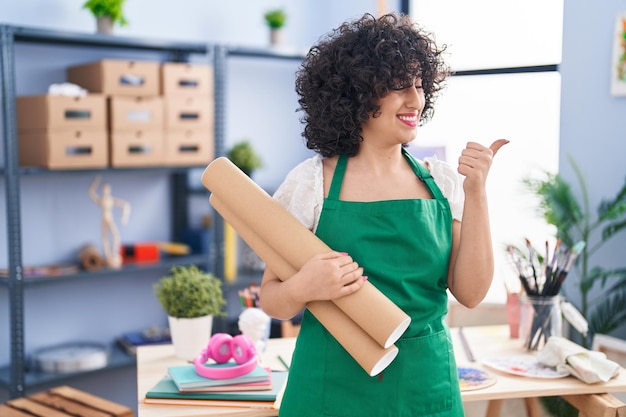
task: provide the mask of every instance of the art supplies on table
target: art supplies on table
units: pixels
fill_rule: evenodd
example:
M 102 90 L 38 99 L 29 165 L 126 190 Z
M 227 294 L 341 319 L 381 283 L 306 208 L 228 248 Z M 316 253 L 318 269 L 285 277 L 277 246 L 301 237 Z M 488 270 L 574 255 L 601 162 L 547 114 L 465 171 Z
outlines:
M 493 385 L 497 382 L 497 378 L 492 374 L 480 369 L 469 367 L 458 367 L 457 370 L 460 388 L 461 391 L 468 391 L 486 388 Z
M 242 307 L 247 308 L 254 307 L 259 308 L 261 307 L 260 300 L 260 287 L 255 283 L 251 283 L 249 286 L 238 291 L 239 300 Z
M 525 345 L 528 350 L 540 350 L 551 336 L 561 336 L 561 306 L 564 300 L 559 295 L 562 286 L 569 272 L 586 245 L 585 241 L 580 241 L 571 248 L 566 247 L 558 238 L 551 256 L 549 241 L 545 243 L 545 251 L 543 255 L 533 246 L 529 239 L 525 239 L 525 249 L 521 249 L 509 244 L 507 248 L 508 256 L 515 268 L 523 289 L 522 306 L 520 322 L 520 332 L 525 340 Z M 567 311 L 566 317 L 576 328 L 586 332 L 585 320 L 580 320 L 581 316 L 577 315 L 573 306 L 568 303 L 564 306 Z

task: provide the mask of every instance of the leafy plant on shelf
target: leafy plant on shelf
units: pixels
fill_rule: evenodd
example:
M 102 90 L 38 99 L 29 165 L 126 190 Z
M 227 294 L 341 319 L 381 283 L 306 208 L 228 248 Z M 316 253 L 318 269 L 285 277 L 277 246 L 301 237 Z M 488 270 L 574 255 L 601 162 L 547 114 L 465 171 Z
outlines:
M 176 318 L 193 318 L 209 315 L 216 316 L 225 316 L 224 308 L 226 304 L 223 294 L 220 280 L 213 275 L 201 270 L 195 265 L 188 266 L 176 266 L 172 268 L 169 275 L 162 278 L 154 285 L 154 293 L 168 316 Z
M 592 256 L 620 232 L 626 229 L 626 180 L 614 198 L 601 201 L 594 215 L 590 208 L 588 193 L 584 178 L 578 166 L 570 159 L 577 179 L 581 195 L 580 200 L 576 198 L 569 184 L 558 174 L 545 173 L 545 179 L 534 179 L 528 178 L 524 180 L 525 185 L 540 198 L 539 211 L 547 222 L 556 227 L 557 237 L 568 247 L 572 247 L 579 241 L 588 242 L 578 256 L 578 261 L 574 266 L 581 302 L 578 308 L 589 323 L 589 336 L 581 335 L 583 346 L 589 347 L 595 333 L 609 334 L 626 324 L 626 268 L 605 268 L 601 266 L 592 266 Z M 590 299 L 590 291 L 599 283 L 602 293 L 597 299 Z
M 252 176 L 254 171 L 263 165 L 261 160 L 250 143 L 245 140 L 235 144 L 227 153 L 226 156 L 240 169 L 249 176 Z
M 126 26 L 128 22 L 124 15 L 123 6 L 126 0 L 88 0 L 83 4 L 83 8 L 88 9 L 96 18 L 101 17 L 110 17 L 113 24 L 117 23 L 121 26 Z
M 287 16 L 284 10 L 280 9 L 273 9 L 267 11 L 264 15 L 265 23 L 272 29 L 279 29 L 283 27 L 286 22 Z

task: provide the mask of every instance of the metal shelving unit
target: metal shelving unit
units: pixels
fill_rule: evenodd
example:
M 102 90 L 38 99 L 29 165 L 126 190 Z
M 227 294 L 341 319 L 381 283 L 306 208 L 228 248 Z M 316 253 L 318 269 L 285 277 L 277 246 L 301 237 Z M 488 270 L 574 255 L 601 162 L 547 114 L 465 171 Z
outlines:
M 29 286 L 49 284 L 81 279 L 96 279 L 115 274 L 122 274 L 138 270 L 146 270 L 171 267 L 175 263 L 198 263 L 210 264 L 209 256 L 195 256 L 167 259 L 155 265 L 126 267 L 120 270 L 91 273 L 80 273 L 55 277 L 25 279 L 23 275 L 20 206 L 20 177 L 26 175 L 44 175 L 53 172 L 36 168 L 20 168 L 19 163 L 16 108 L 16 79 L 15 44 L 19 42 L 110 49 L 126 49 L 140 51 L 154 51 L 168 53 L 170 61 L 182 62 L 188 61 L 191 54 L 209 55 L 212 51 L 206 43 L 180 42 L 60 31 L 4 25 L 0 25 L 0 55 L 1 137 L 4 154 L 4 166 L 0 171 L 0 177 L 4 179 L 7 220 L 8 278 L 0 278 L 0 285 L 8 286 L 9 296 L 11 350 L 9 367 L 0 369 L 0 385 L 7 385 L 11 399 L 23 396 L 27 388 L 77 375 L 58 375 L 26 374 L 26 362 L 24 340 L 24 289 Z M 163 168 L 171 178 L 173 203 L 171 239 L 179 239 L 183 228 L 188 224 L 187 175 L 189 168 Z M 106 369 L 116 368 L 135 364 L 134 358 L 115 350 Z
M 304 53 L 299 53 L 277 49 L 245 47 L 230 45 L 215 45 L 213 53 L 214 61 L 214 69 L 215 85 L 214 89 L 215 103 L 215 152 L 216 156 L 221 156 L 225 155 L 226 110 L 226 88 L 228 69 L 228 59 L 233 57 L 269 59 L 278 60 L 294 60 L 301 61 L 306 57 Z M 220 215 L 215 217 L 215 242 L 218 253 L 215 262 L 215 271 L 224 271 L 224 222 Z

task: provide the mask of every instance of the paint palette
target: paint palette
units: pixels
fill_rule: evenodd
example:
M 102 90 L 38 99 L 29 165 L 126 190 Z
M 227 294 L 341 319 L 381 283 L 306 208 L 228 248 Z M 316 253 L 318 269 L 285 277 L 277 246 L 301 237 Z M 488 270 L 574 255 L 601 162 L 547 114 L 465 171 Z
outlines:
M 475 390 L 485 388 L 494 385 L 496 382 L 496 377 L 493 375 L 483 370 L 469 367 L 457 367 L 460 389 L 462 391 Z
M 557 371 L 555 368 L 544 365 L 537 360 L 536 356 L 530 355 L 516 355 L 516 356 L 496 358 L 484 359 L 483 362 L 486 366 L 504 372 L 515 375 L 538 378 L 549 379 L 560 378 L 568 376 L 569 372 Z

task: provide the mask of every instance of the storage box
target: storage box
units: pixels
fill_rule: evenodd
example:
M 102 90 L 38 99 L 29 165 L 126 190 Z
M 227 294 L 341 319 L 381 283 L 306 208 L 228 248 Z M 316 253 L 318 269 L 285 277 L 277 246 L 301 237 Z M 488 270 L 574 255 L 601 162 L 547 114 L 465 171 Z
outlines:
M 170 129 L 165 132 L 165 154 L 164 164 L 171 166 L 183 166 L 206 165 L 214 159 L 214 133 L 212 129 L 204 128 L 206 129 Z
M 143 97 L 113 96 L 108 99 L 109 105 L 109 128 L 111 131 L 126 130 L 162 130 L 164 125 L 163 114 L 163 98 L 158 96 L 150 97 Z
M 189 129 L 202 128 L 213 128 L 214 124 L 214 103 L 213 99 L 209 97 L 193 96 L 165 96 L 165 125 L 166 129 L 179 128 Z
M 19 158 L 21 166 L 35 166 L 53 169 L 70 169 L 103 168 L 108 166 L 108 144 L 106 131 L 78 130 L 25 130 L 19 132 Z
M 35 129 L 85 129 L 106 131 L 106 101 L 104 95 L 90 94 L 82 97 L 74 97 L 51 95 L 19 96 L 16 100 L 18 130 Z
M 109 147 L 110 159 L 110 165 L 113 167 L 124 167 L 157 166 L 163 164 L 164 156 L 164 139 L 162 130 L 153 130 L 145 131 L 139 130 L 137 131 L 116 131 L 110 133 Z
M 165 63 L 161 65 L 161 95 L 174 95 L 213 96 L 213 68 L 208 65 L 204 65 L 184 63 Z
M 108 59 L 67 68 L 67 78 L 69 82 L 79 85 L 91 93 L 102 93 L 106 95 L 147 96 L 159 96 L 160 80 L 160 63 L 155 61 L 132 61 Z

